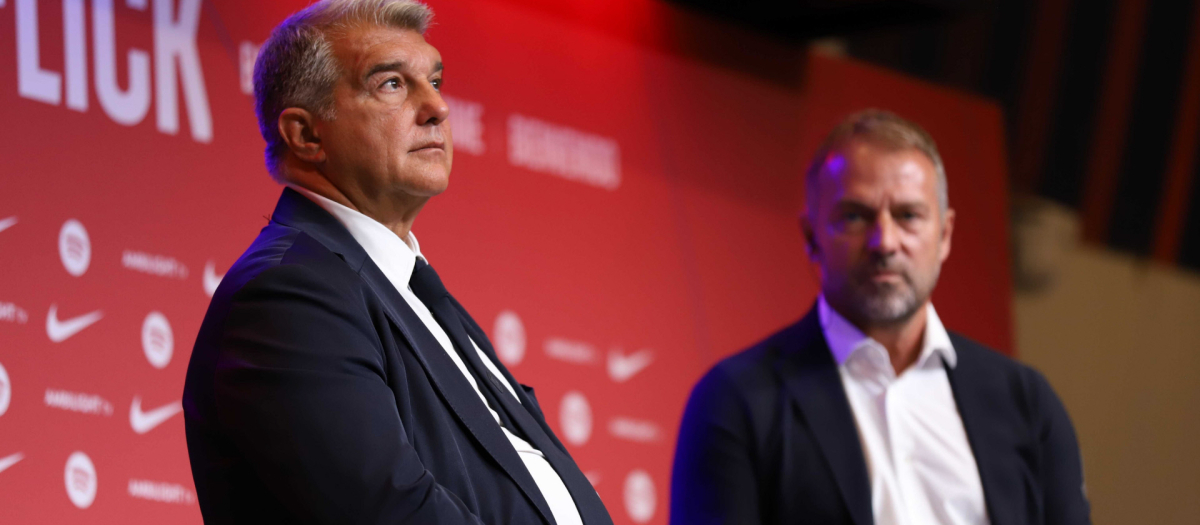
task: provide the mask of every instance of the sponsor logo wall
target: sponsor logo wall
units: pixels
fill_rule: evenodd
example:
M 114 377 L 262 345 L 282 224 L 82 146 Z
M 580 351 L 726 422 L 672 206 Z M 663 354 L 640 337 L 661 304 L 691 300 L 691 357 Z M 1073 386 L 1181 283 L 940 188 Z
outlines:
M 680 412 L 693 383 L 712 363 L 801 316 L 816 297 L 816 274 L 806 261 L 795 218 L 802 202 L 800 172 L 825 130 L 847 112 L 869 106 L 890 108 L 923 123 L 938 138 L 950 174 L 951 200 L 960 213 L 954 252 L 935 300 L 948 325 L 1002 349 L 1010 346 L 1005 183 L 1000 112 L 982 101 L 850 62 L 811 56 L 799 87 L 766 82 L 557 18 L 516 1 L 431 1 L 438 21 L 427 37 L 443 54 L 456 153 L 450 190 L 427 205 L 414 229 L 445 282 L 493 337 L 500 359 L 524 382 L 533 385 L 551 423 L 597 489 L 618 524 L 666 524 L 671 460 Z M 200 523 L 180 413 L 183 378 L 200 320 L 222 275 L 263 226 L 281 190 L 266 176 L 251 98 L 253 58 L 272 26 L 305 1 L 162 0 L 0 0 L 0 329 L 0 505 L 5 523 Z

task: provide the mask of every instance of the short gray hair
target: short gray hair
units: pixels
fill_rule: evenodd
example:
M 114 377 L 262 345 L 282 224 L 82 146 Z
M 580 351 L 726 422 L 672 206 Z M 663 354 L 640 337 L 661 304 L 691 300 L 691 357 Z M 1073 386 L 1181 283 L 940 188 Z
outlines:
M 947 178 L 943 162 L 933 138 L 920 126 L 893 113 L 877 109 L 867 109 L 848 116 L 831 131 L 813 157 L 807 170 L 805 184 L 806 198 L 810 211 L 815 210 L 815 202 L 820 174 L 830 155 L 853 139 L 860 138 L 877 145 L 896 150 L 907 149 L 915 149 L 926 155 L 934 166 L 937 178 L 936 189 L 939 209 L 943 218 L 949 206 Z
M 261 48 L 254 67 L 254 86 L 255 106 L 261 134 L 266 142 L 265 157 L 267 168 L 275 179 L 281 179 L 280 164 L 288 148 L 279 132 L 278 119 L 284 110 L 291 107 L 303 108 L 326 120 L 334 118 L 332 90 L 341 73 L 341 66 L 333 56 L 331 40 L 353 28 L 372 25 L 413 30 L 423 35 L 429 26 L 434 13 L 424 4 L 411 0 L 321 0 L 290 16 L 276 27 Z

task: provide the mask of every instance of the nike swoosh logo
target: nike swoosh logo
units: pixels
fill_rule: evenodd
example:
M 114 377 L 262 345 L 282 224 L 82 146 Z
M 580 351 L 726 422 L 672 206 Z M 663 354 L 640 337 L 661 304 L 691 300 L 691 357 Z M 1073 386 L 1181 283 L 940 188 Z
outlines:
M 623 382 L 628 380 L 651 364 L 653 360 L 653 351 L 646 349 L 633 354 L 625 355 L 619 350 L 613 350 L 609 352 L 607 363 L 607 368 L 610 378 L 616 382 Z
M 224 274 L 219 275 L 215 273 L 215 266 L 212 261 L 208 261 L 205 266 L 203 274 L 203 286 L 206 293 L 209 297 L 212 297 L 223 278 Z
M 135 433 L 140 434 L 144 434 L 155 428 L 181 411 L 182 407 L 180 401 L 173 402 L 151 410 L 143 412 L 141 408 L 141 401 L 140 396 L 135 396 L 132 402 L 130 410 L 130 424 Z
M 56 343 L 62 342 L 78 333 L 84 329 L 98 321 L 103 317 L 103 313 L 98 310 L 79 316 L 65 320 L 59 320 L 57 314 L 57 305 L 51 305 L 47 318 L 46 325 L 47 334 L 50 340 Z
M 19 452 L 18 453 L 12 454 L 6 457 L 0 459 L 0 472 L 6 470 L 23 459 L 24 454 Z
M 15 215 L 6 219 L 0 220 L 0 231 L 3 231 L 14 225 L 18 222 L 18 219 Z

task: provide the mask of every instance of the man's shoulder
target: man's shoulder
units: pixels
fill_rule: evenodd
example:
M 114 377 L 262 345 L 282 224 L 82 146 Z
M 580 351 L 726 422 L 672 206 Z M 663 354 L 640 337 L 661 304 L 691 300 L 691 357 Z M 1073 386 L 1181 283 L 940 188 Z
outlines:
M 958 333 L 951 331 L 949 334 L 959 361 L 954 371 L 964 387 L 988 390 L 1003 390 L 1028 402 L 1033 402 L 1040 397 L 1056 395 L 1048 381 L 1038 370 L 1011 357 Z
M 740 351 L 721 360 L 712 367 L 706 377 L 718 377 L 740 390 L 775 390 L 779 388 L 778 369 L 780 359 L 787 353 L 809 350 L 814 340 L 809 315 L 769 335 L 763 339 Z
M 800 319 L 778 330 L 746 348 L 722 360 L 718 366 L 732 370 L 742 370 L 764 366 L 770 366 L 770 362 L 775 360 L 786 349 L 793 348 L 802 343 L 806 335 L 805 319 Z
M 269 287 L 276 283 L 294 282 L 298 279 L 323 283 L 347 284 L 340 281 L 356 276 L 356 269 L 352 268 L 339 256 L 316 239 L 302 230 L 272 221 L 265 227 L 237 261 L 228 270 L 214 294 L 213 302 L 228 301 L 239 292 L 249 287 Z
M 951 330 L 946 330 L 949 336 L 955 352 L 962 359 L 967 359 L 971 361 L 984 363 L 989 366 L 997 366 L 1005 369 L 1022 366 L 1019 362 L 1004 354 L 990 347 L 972 339 L 961 333 Z
M 958 356 L 959 362 L 965 361 L 973 367 L 994 371 L 998 373 L 1015 374 L 1021 374 L 1035 372 L 1032 368 L 1001 352 L 974 340 L 958 332 L 948 331 L 955 352 Z

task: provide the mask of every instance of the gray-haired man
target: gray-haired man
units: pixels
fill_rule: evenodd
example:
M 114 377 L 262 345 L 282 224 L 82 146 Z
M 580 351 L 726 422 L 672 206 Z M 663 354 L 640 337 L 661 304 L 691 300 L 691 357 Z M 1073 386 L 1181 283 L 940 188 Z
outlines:
M 224 278 L 205 317 L 189 364 L 184 400 L 188 447 L 200 505 L 206 523 L 612 524 L 600 498 L 545 421 L 531 389 L 516 382 L 498 359 L 486 335 L 446 289 L 423 255 L 410 228 L 426 201 L 446 189 L 453 157 L 447 106 L 440 94 L 443 71 L 440 53 L 422 37 L 432 14 L 424 5 L 405 0 L 324 0 L 285 20 L 264 45 L 255 68 L 255 96 L 269 171 L 286 186 L 269 224 Z

